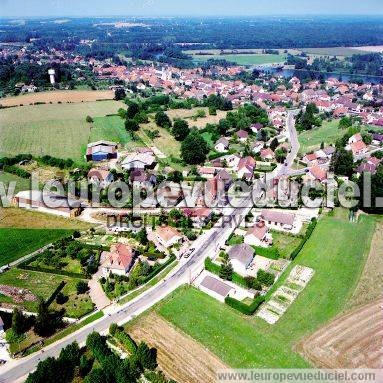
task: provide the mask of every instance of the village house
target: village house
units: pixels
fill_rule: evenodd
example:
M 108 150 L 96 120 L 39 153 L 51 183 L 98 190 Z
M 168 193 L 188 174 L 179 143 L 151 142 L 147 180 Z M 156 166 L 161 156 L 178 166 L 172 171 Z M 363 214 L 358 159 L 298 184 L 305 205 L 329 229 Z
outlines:
M 101 255 L 100 261 L 101 265 L 102 273 L 106 278 L 110 273 L 118 275 L 127 275 L 133 265 L 134 251 L 132 247 L 128 245 L 122 243 L 118 243 L 111 246 L 110 251 L 103 251 Z
M 226 152 L 229 148 L 229 141 L 225 137 L 222 137 L 215 143 L 215 147 L 214 147 L 216 151 L 222 153 L 222 152 Z
M 256 164 L 256 160 L 252 157 L 248 156 L 244 158 L 241 158 L 238 164 L 237 174 L 238 178 L 249 180 L 253 177 L 254 171 Z
M 318 166 L 312 166 L 309 170 L 308 174 L 307 174 L 310 179 L 313 180 L 320 181 L 318 182 L 323 183 L 327 180 L 328 176 L 326 170 L 325 170 Z
M 100 187 L 104 189 L 108 187 L 113 181 L 114 179 L 114 175 L 109 170 L 103 169 L 93 168 L 91 169 L 90 169 L 87 176 L 89 182 L 99 185 Z
M 249 245 L 245 243 L 231 246 L 228 252 L 229 257 L 234 271 L 242 275 L 247 275 L 247 269 L 250 265 L 254 257 L 255 250 Z
M 270 233 L 269 235 L 269 230 L 262 220 L 261 222 L 256 223 L 253 227 L 249 228 L 247 232 L 244 237 L 244 243 L 250 245 L 254 246 L 267 247 L 272 244 L 272 239 Z
M 267 209 L 261 211 L 260 218 L 268 225 L 272 228 L 288 230 L 292 230 L 294 224 L 295 218 L 294 214 L 285 213 L 277 211 L 271 210 L 265 210 Z
M 160 226 L 156 228 L 156 229 L 153 233 L 155 238 L 158 242 L 161 245 L 166 248 L 169 248 L 173 246 L 178 243 L 182 242 L 183 238 L 182 234 L 175 228 L 170 226 Z
M 138 170 L 153 169 L 156 163 L 155 157 L 150 153 L 135 152 L 130 154 L 123 160 L 121 165 L 124 170 Z
M 112 142 L 108 141 L 99 141 L 91 143 L 87 144 L 86 159 L 88 161 L 102 161 L 110 159 L 114 159 L 117 158 L 117 143 Z
M 237 137 L 240 142 L 246 142 L 249 136 L 248 132 L 247 132 L 244 130 L 240 130 L 235 133 Z
M 204 227 L 210 220 L 213 214 L 213 210 L 211 208 L 205 207 L 198 207 L 196 208 L 183 208 L 182 211 L 185 215 L 191 219 L 195 227 L 200 228 Z
M 262 149 L 260 153 L 260 156 L 262 160 L 271 161 L 273 160 L 275 156 L 273 151 L 269 148 L 264 148 L 266 149 Z

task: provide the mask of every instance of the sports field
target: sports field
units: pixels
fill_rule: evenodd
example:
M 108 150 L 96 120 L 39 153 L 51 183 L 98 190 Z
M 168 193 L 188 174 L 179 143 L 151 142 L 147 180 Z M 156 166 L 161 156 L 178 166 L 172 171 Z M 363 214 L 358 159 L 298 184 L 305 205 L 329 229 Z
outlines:
M 17 107 L 0 110 L 0 156 L 13 155 L 19 153 L 29 153 L 37 156 L 48 155 L 63 158 L 81 159 L 90 135 L 91 125 L 85 121 L 87 116 L 95 117 L 115 113 L 124 104 L 114 101 L 89 102 L 68 104 L 49 104 Z
M 60 102 L 65 103 L 72 103 L 87 102 L 101 100 L 112 100 L 114 96 L 114 92 L 110 90 L 95 90 L 97 91 L 89 90 L 56 90 L 54 91 L 39 92 L 0 99 L 0 105 L 7 106 L 12 106 L 27 105 L 37 103 L 56 103 Z
M 350 223 L 346 212 L 340 210 L 333 216 L 326 216 L 320 220 L 314 232 L 295 261 L 291 264 L 284 275 L 288 275 L 292 267 L 297 264 L 310 267 L 315 270 L 315 274 L 305 289 L 276 324 L 270 325 L 256 317 L 246 317 L 194 288 L 187 287 L 179 289 L 160 306 L 158 311 L 164 318 L 201 343 L 220 358 L 225 363 L 236 368 L 301 368 L 310 365 L 292 349 L 302 337 L 311 333 L 342 311 L 354 290 L 362 270 L 369 248 L 375 225 L 375 218 L 370 216 L 361 216 L 359 223 Z M 350 248 L 350 241 L 357 236 L 358 240 Z M 277 284 L 277 286 L 284 282 L 284 276 Z
M 55 241 L 63 237 L 70 235 L 73 231 L 71 230 L 51 229 L 53 230 L 45 229 L 26 229 L 4 228 L 0 228 L 0 266 L 2 266 L 18 259 L 30 253 L 31 253 L 47 244 Z

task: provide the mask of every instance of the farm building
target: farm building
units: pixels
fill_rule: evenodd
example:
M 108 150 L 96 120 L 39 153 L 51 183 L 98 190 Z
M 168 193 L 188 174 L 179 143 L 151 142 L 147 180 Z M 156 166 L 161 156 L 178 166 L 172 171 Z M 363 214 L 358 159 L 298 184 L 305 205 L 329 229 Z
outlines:
M 22 191 L 16 194 L 13 199 L 13 204 L 21 208 L 34 209 L 40 211 L 63 216 L 66 217 L 75 217 L 81 214 L 82 207 L 81 205 L 81 201 L 69 198 L 70 197 L 53 193 L 44 193 L 38 190 L 30 190 L 26 191 Z
M 87 145 L 86 158 L 87 161 L 100 161 L 117 158 L 117 143 L 108 141 L 98 141 L 96 142 L 90 143 Z

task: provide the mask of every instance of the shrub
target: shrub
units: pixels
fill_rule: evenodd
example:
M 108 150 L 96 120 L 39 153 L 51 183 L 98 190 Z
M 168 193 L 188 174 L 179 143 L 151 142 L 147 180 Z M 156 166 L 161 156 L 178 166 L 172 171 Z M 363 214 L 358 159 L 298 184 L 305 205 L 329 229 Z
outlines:
M 289 258 L 293 261 L 302 249 L 305 244 L 310 237 L 316 227 L 317 221 L 315 218 L 313 218 L 308 227 L 304 236 L 299 244 L 295 250 L 294 249 Z
M 109 328 L 109 332 L 111 336 L 115 336 L 116 333 L 119 329 L 117 324 L 116 323 L 112 323 Z
M 266 286 L 270 286 L 274 283 L 275 277 L 272 273 L 267 272 L 261 269 L 259 269 L 257 273 L 257 279 L 261 284 Z

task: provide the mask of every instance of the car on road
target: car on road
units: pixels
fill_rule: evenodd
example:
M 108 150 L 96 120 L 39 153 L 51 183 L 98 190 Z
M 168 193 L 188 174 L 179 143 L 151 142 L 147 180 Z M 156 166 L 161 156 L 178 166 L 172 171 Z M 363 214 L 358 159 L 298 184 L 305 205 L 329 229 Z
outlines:
M 184 257 L 186 258 L 190 257 L 190 255 L 194 252 L 195 248 L 190 248 L 186 253 L 185 251 Z

